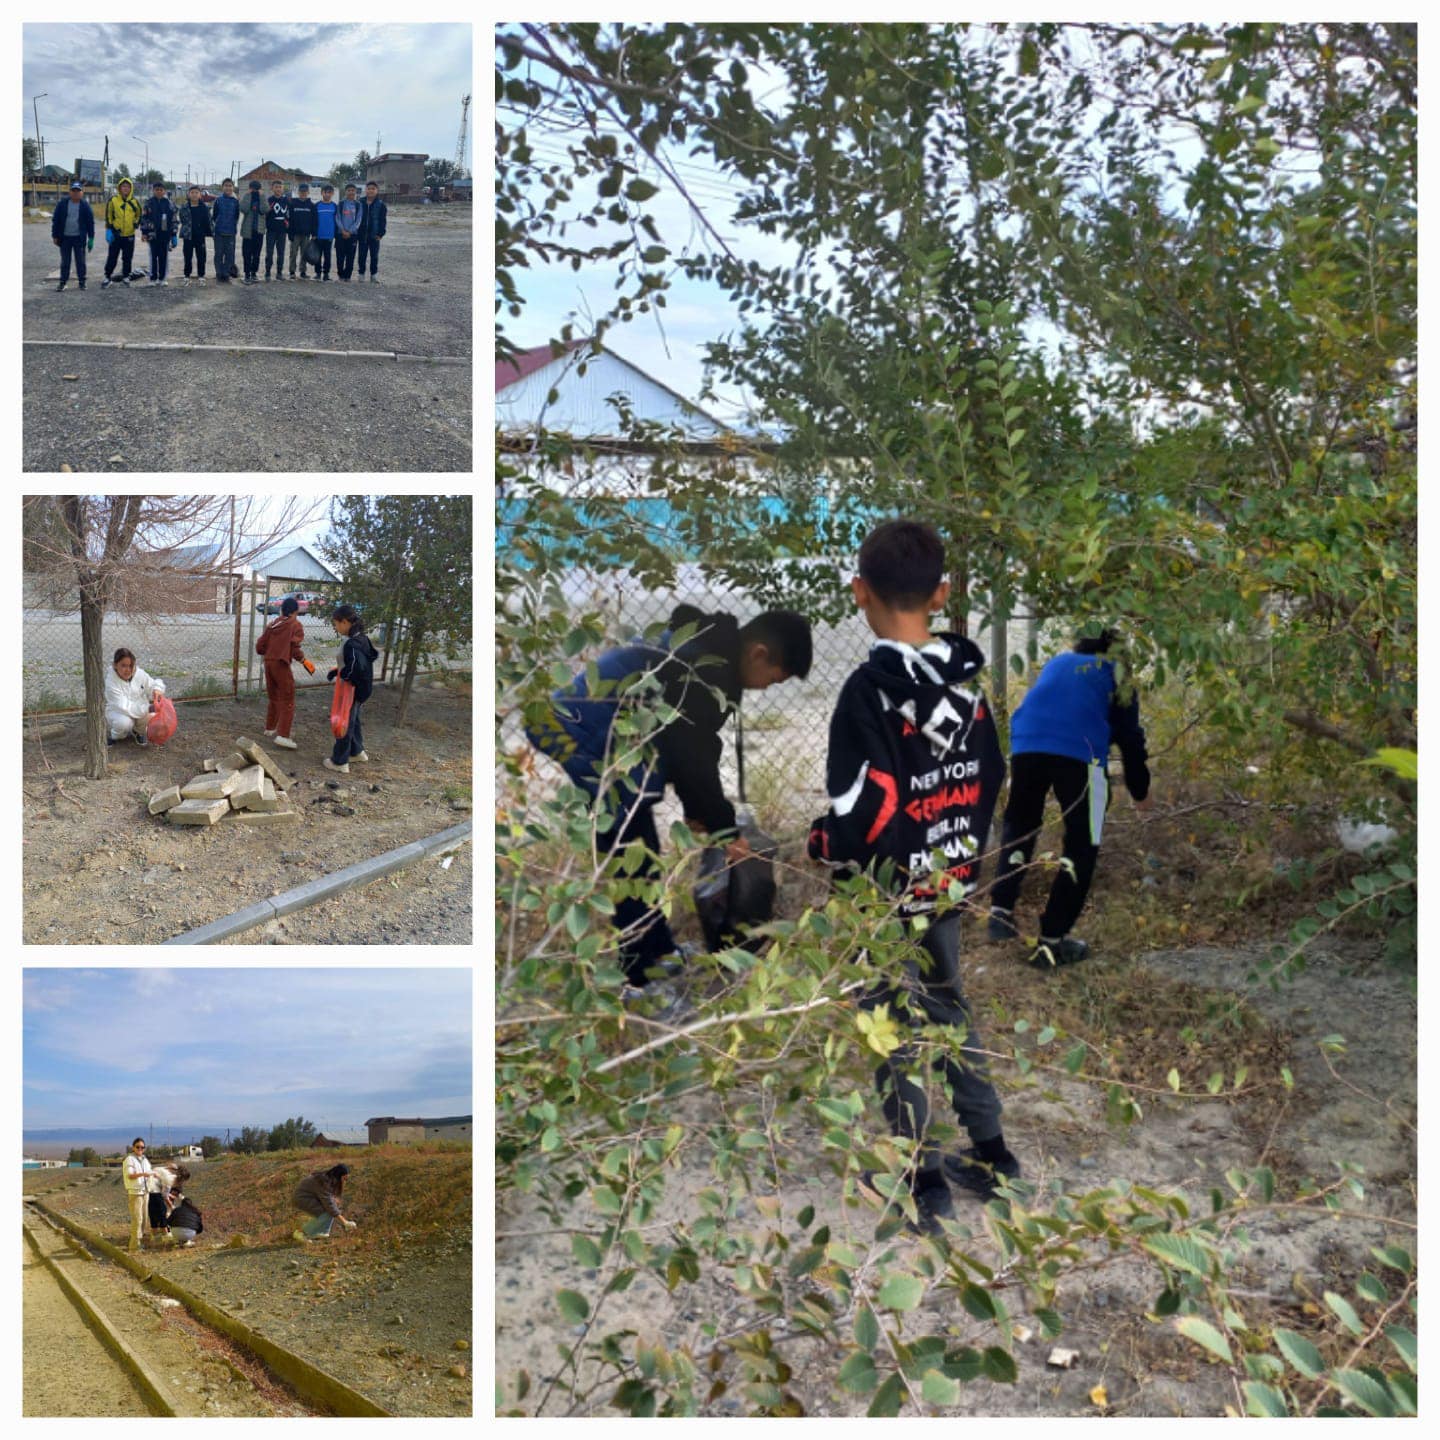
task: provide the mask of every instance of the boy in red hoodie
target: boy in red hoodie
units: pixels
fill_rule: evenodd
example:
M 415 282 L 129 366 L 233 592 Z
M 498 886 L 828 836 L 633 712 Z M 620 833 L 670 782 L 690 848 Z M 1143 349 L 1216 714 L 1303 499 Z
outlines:
M 264 657 L 264 676 L 269 700 L 264 735 L 274 738 L 277 748 L 292 749 L 298 748 L 290 736 L 295 710 L 295 687 L 291 664 L 298 659 L 313 674 L 313 667 L 302 652 L 303 627 L 297 616 L 299 602 L 292 596 L 288 596 L 281 602 L 281 616 L 267 626 L 256 643 L 257 653 Z

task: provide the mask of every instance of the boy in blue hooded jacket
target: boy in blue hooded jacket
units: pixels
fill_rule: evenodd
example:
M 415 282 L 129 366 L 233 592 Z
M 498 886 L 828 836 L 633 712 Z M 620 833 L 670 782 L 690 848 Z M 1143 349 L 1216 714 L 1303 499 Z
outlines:
M 150 281 L 152 285 L 167 285 L 168 252 L 178 244 L 178 216 L 175 205 L 168 199 L 164 182 L 158 181 L 153 184 L 152 197 L 147 201 L 142 214 L 142 231 L 146 236 L 150 249 Z
M 334 200 L 334 187 L 329 183 L 322 185 L 322 197 L 315 207 L 316 230 L 315 235 L 319 256 L 315 266 L 317 278 L 325 283 L 331 280 L 331 253 L 336 231 L 336 219 L 338 208 Z

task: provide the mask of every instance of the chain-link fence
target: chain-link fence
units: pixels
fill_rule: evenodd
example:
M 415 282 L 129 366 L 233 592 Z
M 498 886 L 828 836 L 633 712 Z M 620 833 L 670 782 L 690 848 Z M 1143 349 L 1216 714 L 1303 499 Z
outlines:
M 335 586 L 312 579 L 208 574 L 201 576 L 179 576 L 167 599 L 167 612 L 142 619 L 119 610 L 105 615 L 101 645 L 104 664 L 121 646 L 133 652 L 140 667 L 164 682 L 173 700 L 190 700 L 251 693 L 263 689 L 263 661 L 255 652 L 255 641 L 269 620 L 280 613 L 280 602 L 288 593 L 298 596 L 306 656 L 317 666 L 313 678 L 298 665 L 293 668 L 297 686 L 323 685 L 342 643 L 328 620 L 333 605 L 344 599 Z M 72 712 L 84 707 L 84 684 L 79 611 L 60 611 L 27 604 L 22 611 L 22 666 L 23 710 L 26 715 Z M 377 684 L 397 680 L 406 640 L 405 628 L 367 615 L 367 628 L 380 654 L 376 669 Z M 472 668 L 469 645 L 454 656 L 430 659 L 423 673 Z
M 837 623 L 813 625 L 813 662 L 806 680 L 792 679 L 762 692 L 748 691 L 742 698 L 738 723 L 724 727 L 722 777 L 727 793 L 751 806 L 762 825 L 782 832 L 803 824 L 825 808 L 824 770 L 830 717 L 843 682 L 866 657 L 874 639 L 863 616 L 856 612 Z M 698 563 L 677 564 L 673 584 L 657 589 L 626 570 L 564 572 L 561 589 L 575 616 L 598 610 L 605 618 L 605 645 L 617 644 L 669 620 L 676 606 L 685 601 L 708 613 L 726 611 L 743 623 L 767 607 L 747 591 L 707 577 Z M 1038 620 L 1025 613 L 1011 616 L 1006 632 L 1010 656 L 1035 657 L 1046 638 Z M 995 652 L 995 630 L 972 613 L 968 631 L 989 659 Z M 526 745 L 518 717 L 511 714 L 502 728 L 502 741 L 508 748 Z M 666 803 L 659 811 L 662 827 L 679 814 Z M 577 671 L 595 652 L 584 652 L 573 661 Z M 549 779 L 558 779 L 558 768 L 540 762 Z M 838 567 L 817 560 L 816 565 L 840 576 Z

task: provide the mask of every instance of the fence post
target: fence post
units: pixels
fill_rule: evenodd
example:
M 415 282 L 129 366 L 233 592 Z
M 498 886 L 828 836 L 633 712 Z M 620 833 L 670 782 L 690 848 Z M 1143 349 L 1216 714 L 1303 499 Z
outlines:
M 239 598 L 239 592 L 234 582 L 235 577 L 232 575 L 229 589 L 234 613 L 234 638 L 232 664 L 232 699 L 238 699 L 238 676 L 240 649 L 241 620 Z
M 249 589 L 249 602 L 247 606 L 249 617 L 248 643 L 246 656 L 247 690 L 247 696 L 252 688 L 252 674 L 255 651 L 254 640 L 255 616 L 256 612 L 254 603 L 259 583 L 252 579 Z

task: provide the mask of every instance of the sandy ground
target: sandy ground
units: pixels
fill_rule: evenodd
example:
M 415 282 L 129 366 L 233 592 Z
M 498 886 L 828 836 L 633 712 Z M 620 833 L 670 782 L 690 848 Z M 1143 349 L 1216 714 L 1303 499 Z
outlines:
M 1225 1102 L 1148 1101 L 1142 1122 L 1120 1130 L 1106 1126 L 1103 1093 L 1076 1082 L 1006 1092 L 1006 1131 L 1030 1178 L 1044 1189 L 1083 1190 L 1116 1177 L 1182 1190 L 1199 1206 L 1231 1165 L 1253 1166 L 1262 1152 L 1285 1184 L 1306 1175 L 1330 1183 L 1341 1156 L 1366 1166 L 1366 1211 L 1413 1222 L 1416 1009 L 1406 978 L 1375 960 L 1372 945 L 1318 953 L 1295 983 L 1277 992 L 1251 990 L 1251 1005 L 1282 1029 L 1297 1087 L 1289 1105 L 1256 1111 Z M 1094 1416 L 1091 1387 L 1105 1384 L 1112 1413 L 1132 1416 L 1219 1415 L 1232 1397 L 1223 1369 L 1207 1364 L 1193 1345 L 1143 1317 L 1159 1292 L 1158 1271 L 1122 1257 L 1064 1280 L 1055 1306 L 1066 1317 L 1062 1344 L 1081 1353 L 1072 1371 L 1046 1367 L 1049 1345 L 1039 1338 L 1015 1347 L 1021 1377 L 1013 1387 L 982 1381 L 966 1386 L 961 1405 L 943 1413 L 996 1416 Z M 497 1376 L 503 1384 L 523 1368 L 537 1381 L 530 1405 L 557 1369 L 557 1347 L 574 1341 L 549 1298 L 561 1286 L 594 1293 L 594 1276 L 575 1267 L 566 1233 L 506 1241 L 505 1233 L 541 1229 L 534 1211 L 502 1212 L 497 1219 Z M 1251 1228 L 1252 1246 L 1237 1266 L 1237 1287 L 1265 1298 L 1248 1303 L 1292 1312 L 1275 1322 L 1305 1329 L 1298 1310 L 1309 1293 L 1348 1286 L 1367 1263 L 1368 1244 L 1414 1243 L 1404 1230 L 1281 1214 L 1266 1216 Z M 678 1286 L 672 1294 L 644 1275 L 627 1292 L 606 1299 L 603 1332 L 624 1327 L 702 1352 L 710 1345 L 701 1324 L 716 1321 L 722 1334 L 753 1313 L 725 1282 Z M 843 1206 L 816 1133 L 797 1136 L 786 1158 L 796 1179 L 779 1192 L 782 1230 L 807 1203 L 836 1236 L 867 1244 L 875 1211 Z M 784 1350 L 795 1376 L 788 1385 L 811 1415 L 863 1415 L 865 1405 L 836 1388 L 832 1356 L 797 1331 Z M 1193 949 L 1145 954 L 1137 966 L 1220 992 L 1237 985 L 1262 952 Z M 702 1156 L 669 1180 L 655 1223 L 697 1219 L 690 1197 L 714 1181 Z M 936 1291 L 906 1323 L 907 1332 L 949 1326 L 956 1337 L 985 1330 L 957 1311 L 953 1296 Z M 1332 1076 L 1313 1042 L 1348 1024 L 1352 1049 Z M 601 1223 L 583 1199 L 556 1223 L 597 1231 Z M 714 1100 L 684 1100 L 687 1124 L 719 1118 Z M 726 1395 L 701 1412 L 716 1415 L 743 1413 L 740 1399 Z M 972 994 L 982 1008 L 987 1001 L 984 963 L 974 967 Z M 1048 983 L 1084 984 L 1083 966 Z M 754 1201 L 741 1202 L 740 1224 L 754 1225 Z M 548 1413 L 564 1413 L 565 1401 L 557 1392 Z
M 458 472 L 473 466 L 471 368 L 258 355 L 179 354 L 32 348 L 24 352 L 24 469 L 108 471 Z M 472 228 L 470 215 L 392 210 L 381 252 L 381 284 L 289 282 L 250 286 L 183 283 L 178 249 L 170 255 L 169 285 L 100 288 L 105 250 L 103 235 L 89 257 L 88 289 L 59 292 L 44 278 L 58 263 L 47 225 L 23 226 L 25 339 L 148 342 L 217 345 L 275 345 L 469 358 L 471 349 Z
M 193 1249 L 149 1248 L 144 1255 L 157 1270 L 400 1415 L 468 1415 L 471 1411 L 470 1347 L 473 1255 L 467 1185 L 463 1217 L 455 1214 L 446 1229 L 401 1230 L 378 1242 L 373 1234 L 374 1184 L 356 1161 L 357 1181 L 344 1207 L 361 1229 L 305 1246 L 274 1239 L 291 1225 L 283 1198 L 254 1197 L 266 1221 L 279 1215 L 284 1227 L 262 1226 L 267 1238 L 235 1228 L 255 1220 L 221 1198 L 236 1193 L 227 1176 L 200 1169 L 187 1188 L 204 1215 L 207 1229 Z M 115 1243 L 125 1243 L 125 1204 L 117 1171 L 28 1171 L 23 1187 Z M 465 1374 L 449 1373 L 458 1363 Z
M 295 1416 L 314 1412 L 265 1374 L 255 1361 L 232 1343 L 198 1325 L 180 1306 L 144 1289 L 137 1277 L 103 1258 L 87 1261 L 39 1217 L 27 1217 L 27 1227 L 119 1331 L 125 1341 L 166 1384 L 182 1416 Z M 146 1414 L 146 1405 L 125 1373 L 25 1246 L 24 1396 L 26 1414 L 108 1416 Z
M 470 687 L 427 688 L 415 692 L 404 730 L 392 725 L 399 693 L 379 688 L 364 710 L 368 765 L 353 764 L 349 776 L 334 776 L 320 765 L 332 746 L 328 726 L 329 689 L 302 691 L 297 701 L 296 752 L 270 751 L 295 778 L 290 792 L 301 819 L 284 825 L 250 826 L 231 820 L 206 829 L 171 825 L 146 811 L 149 795 L 200 772 L 204 758 L 224 756 L 240 734 L 263 743 L 264 702 L 227 700 L 178 707 L 181 728 L 165 747 L 117 744 L 105 780 L 83 780 L 83 738 L 79 717 L 72 717 L 63 736 L 25 743 L 24 937 L 27 944 L 151 944 L 359 861 L 457 825 L 470 814 L 460 793 L 471 785 Z M 430 859 L 297 917 L 239 943 L 469 943 L 472 933 L 469 854 L 461 852 L 448 868 Z M 355 810 L 341 816 L 322 796 Z

